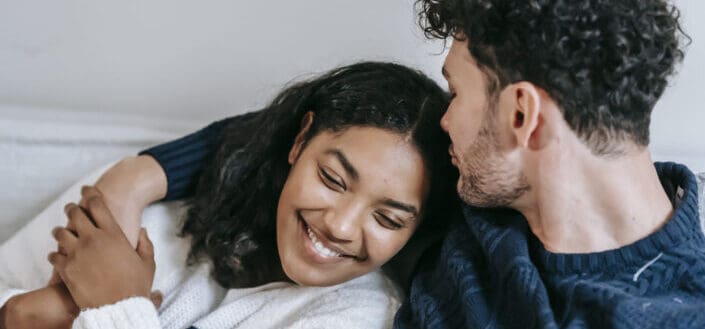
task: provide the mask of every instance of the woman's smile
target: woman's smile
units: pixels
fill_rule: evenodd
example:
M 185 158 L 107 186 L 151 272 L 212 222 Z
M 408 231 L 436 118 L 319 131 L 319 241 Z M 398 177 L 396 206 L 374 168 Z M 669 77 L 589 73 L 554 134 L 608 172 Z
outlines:
M 358 261 L 358 257 L 345 252 L 339 248 L 332 245 L 327 240 L 322 234 L 317 234 L 306 222 L 300 214 L 297 214 L 298 220 L 300 224 L 300 235 L 305 255 L 314 263 L 324 264 L 339 263 L 349 259 Z

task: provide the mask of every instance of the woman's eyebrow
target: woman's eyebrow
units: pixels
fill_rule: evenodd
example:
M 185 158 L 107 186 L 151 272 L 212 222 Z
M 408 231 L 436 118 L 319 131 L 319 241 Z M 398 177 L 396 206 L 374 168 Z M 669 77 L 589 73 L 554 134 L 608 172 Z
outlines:
M 388 199 L 384 199 L 382 203 L 386 205 L 409 213 L 413 215 L 414 219 L 418 214 L 418 210 L 415 206 L 408 204 L 392 199 L 386 198 Z
M 359 179 L 359 173 L 355 168 L 350 162 L 345 155 L 340 149 L 329 149 L 324 152 L 324 154 L 329 155 L 333 155 L 340 162 L 344 169 L 353 180 L 358 181 Z M 418 209 L 414 206 L 403 202 L 388 198 L 386 198 L 381 202 L 386 205 L 409 213 L 416 217 L 418 214 Z
M 353 180 L 358 181 L 359 179 L 359 173 L 355 168 L 350 162 L 341 150 L 337 149 L 327 149 L 324 154 L 330 155 L 334 155 L 342 165 L 344 169 Z

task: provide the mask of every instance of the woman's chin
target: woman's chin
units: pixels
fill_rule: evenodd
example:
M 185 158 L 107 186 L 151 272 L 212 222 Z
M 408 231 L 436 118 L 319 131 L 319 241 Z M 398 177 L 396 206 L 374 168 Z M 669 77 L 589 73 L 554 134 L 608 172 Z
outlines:
M 361 275 L 362 274 L 342 273 L 335 273 L 328 270 L 322 270 L 307 264 L 301 262 L 301 260 L 289 262 L 282 260 L 282 267 L 287 277 L 296 284 L 302 286 L 330 286 L 339 284 L 350 280 Z

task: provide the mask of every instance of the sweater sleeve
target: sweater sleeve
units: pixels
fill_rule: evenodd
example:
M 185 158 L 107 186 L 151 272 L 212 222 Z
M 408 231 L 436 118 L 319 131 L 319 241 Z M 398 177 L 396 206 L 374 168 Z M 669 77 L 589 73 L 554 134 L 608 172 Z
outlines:
M 196 132 L 178 139 L 141 151 L 138 155 L 150 155 L 162 166 L 167 178 L 167 192 L 164 201 L 174 200 L 189 196 L 193 192 L 199 177 L 201 173 L 218 149 L 223 131 L 227 124 L 238 117 L 232 117 L 215 122 Z
M 157 329 L 161 328 L 157 311 L 152 303 L 149 299 L 142 297 L 133 297 L 118 302 L 114 304 L 102 306 L 98 308 L 83 310 L 73 322 L 72 329 L 129 329 L 133 328 L 148 329 Z

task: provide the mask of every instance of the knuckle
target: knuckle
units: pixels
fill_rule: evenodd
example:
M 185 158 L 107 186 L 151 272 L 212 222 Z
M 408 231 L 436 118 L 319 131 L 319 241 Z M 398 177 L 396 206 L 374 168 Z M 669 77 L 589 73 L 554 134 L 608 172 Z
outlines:
M 91 196 L 87 201 L 87 207 L 92 210 L 96 209 L 102 205 L 102 199 L 98 196 Z
M 82 213 L 82 211 L 79 207 L 75 205 L 70 205 L 72 206 L 69 206 L 67 213 L 70 220 L 73 219 L 74 219 Z

